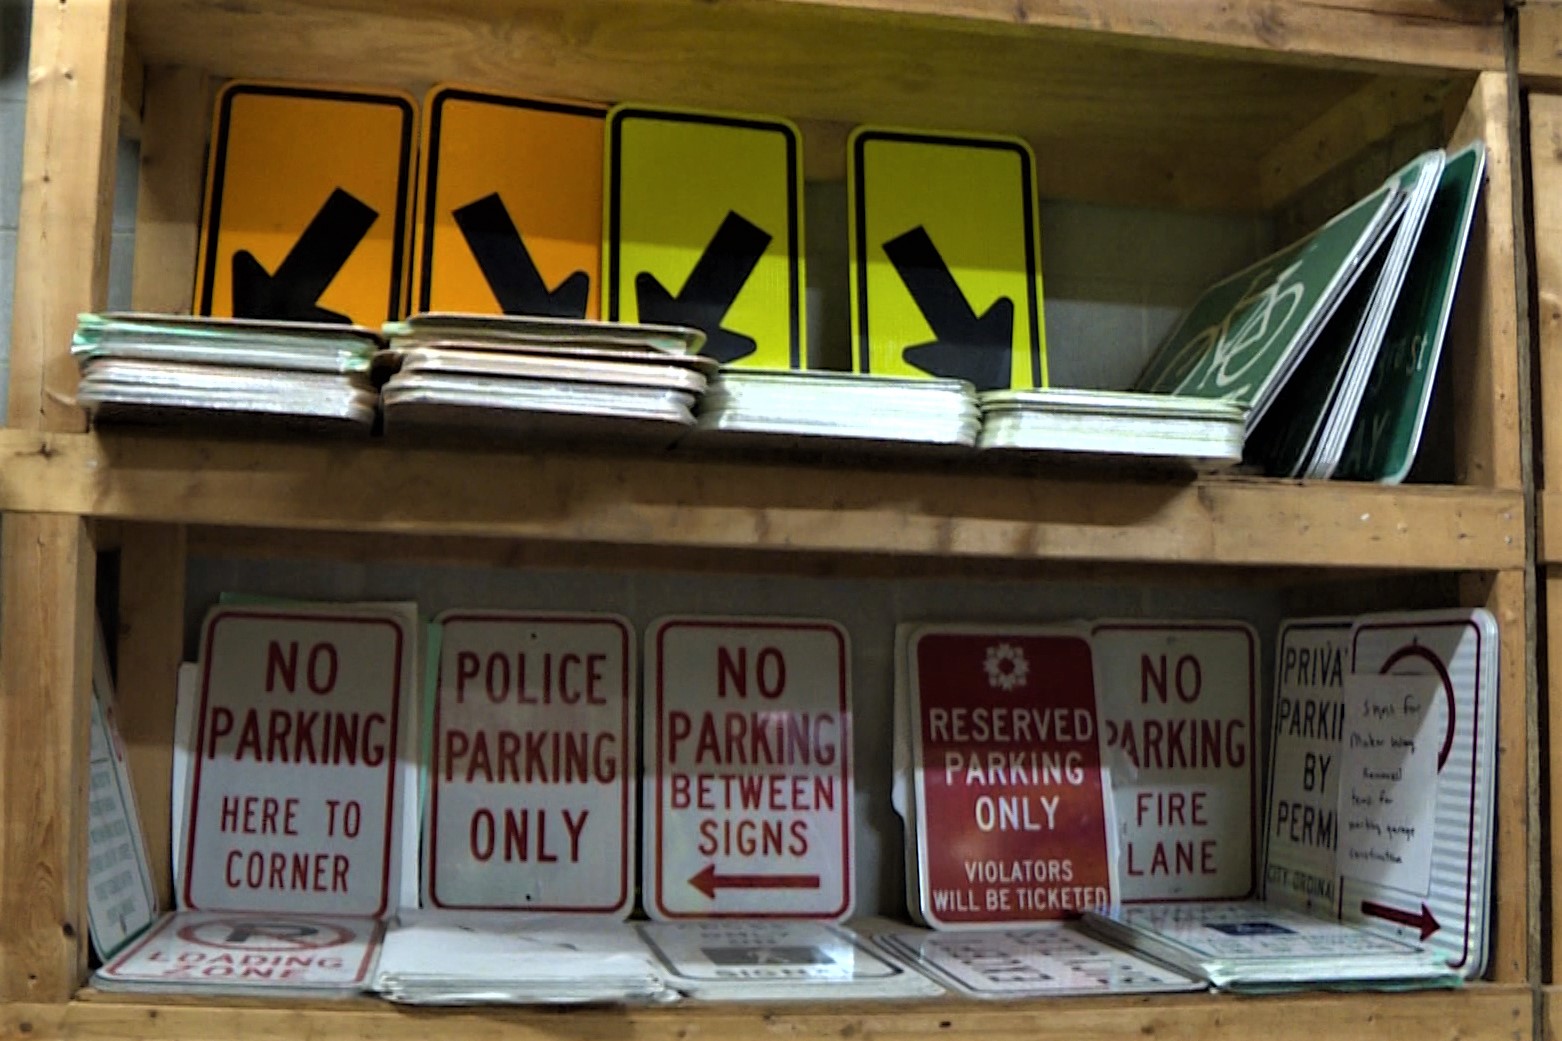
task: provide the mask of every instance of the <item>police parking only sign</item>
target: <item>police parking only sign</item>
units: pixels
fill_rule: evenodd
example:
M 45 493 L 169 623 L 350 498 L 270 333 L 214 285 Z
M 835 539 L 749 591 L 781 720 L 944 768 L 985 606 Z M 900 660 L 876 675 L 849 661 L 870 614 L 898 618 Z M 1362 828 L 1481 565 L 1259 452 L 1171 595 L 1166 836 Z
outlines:
M 635 692 L 632 633 L 627 622 L 617 616 L 460 612 L 441 615 L 438 686 L 435 695 L 427 821 L 425 905 L 445 909 L 627 914 L 633 897 Z
M 853 822 L 848 639 L 839 625 L 825 621 L 724 618 L 670 618 L 653 625 L 648 636 L 645 867 L 646 908 L 654 919 L 733 917 L 843 919 L 853 910 Z
M 412 654 L 411 642 L 401 619 L 392 610 L 218 607 L 209 614 L 204 629 L 195 751 L 184 840 L 183 904 L 187 909 L 378 916 L 386 913 L 396 892 L 401 799 L 398 772 Z

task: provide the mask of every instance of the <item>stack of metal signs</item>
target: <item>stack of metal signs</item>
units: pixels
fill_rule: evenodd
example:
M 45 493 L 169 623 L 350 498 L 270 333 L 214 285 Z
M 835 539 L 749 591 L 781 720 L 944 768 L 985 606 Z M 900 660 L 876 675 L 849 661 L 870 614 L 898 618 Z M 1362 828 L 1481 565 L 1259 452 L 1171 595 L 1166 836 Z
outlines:
M 690 999 L 709 1001 L 741 1001 L 890 999 L 940 996 L 944 988 L 907 965 L 900 954 L 870 947 L 863 939 L 844 927 L 817 922 L 768 919 L 729 919 L 691 922 L 653 922 L 639 925 L 641 933 L 660 961 L 668 984 Z
M 819 448 L 831 446 L 861 448 L 882 447 L 911 448 L 933 446 L 968 448 L 975 445 L 982 421 L 972 385 L 957 379 L 918 379 L 813 371 L 760 371 L 726 370 L 714 381 L 699 410 L 698 427 L 707 443 Z
M 76 398 L 95 422 L 265 426 L 309 430 L 372 431 L 377 397 L 370 380 L 371 361 L 383 343 L 374 331 L 348 326 L 122 313 L 81 314 L 71 348 L 81 374 Z
M 1417 157 L 1372 193 L 1311 234 L 1206 291 L 1154 355 L 1138 379 L 1135 390 L 1228 400 L 1247 409 L 1245 457 L 1273 475 L 1322 479 L 1336 476 L 1396 484 L 1406 476 L 1420 440 L 1484 170 L 1485 147 L 1479 141 L 1449 157 L 1437 149 Z
M 579 916 L 466 915 L 404 912 L 400 923 L 387 932 L 371 990 L 393 1002 L 418 1005 L 627 1003 L 672 1000 L 678 996 L 663 983 L 648 949 L 630 925 L 613 919 Z
M 588 320 L 443 314 L 424 314 L 385 327 L 398 370 L 383 387 L 386 429 L 391 435 L 409 431 L 479 432 L 507 439 L 545 436 L 670 444 L 694 425 L 693 408 L 719 364 L 698 354 L 705 335 L 689 328 L 605 323 Z
M 1230 402 L 1155 394 L 1053 389 L 992 391 L 979 395 L 983 421 L 978 447 L 987 451 L 1024 453 L 1062 460 L 1137 460 L 1209 470 L 1231 466 L 1241 461 L 1244 441 L 1244 409 Z

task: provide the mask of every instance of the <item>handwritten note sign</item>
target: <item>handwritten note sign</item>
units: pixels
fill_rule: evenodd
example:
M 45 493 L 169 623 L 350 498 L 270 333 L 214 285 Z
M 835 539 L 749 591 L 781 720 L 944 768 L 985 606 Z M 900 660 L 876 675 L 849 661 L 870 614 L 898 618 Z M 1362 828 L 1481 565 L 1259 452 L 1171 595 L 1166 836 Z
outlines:
M 1435 826 L 1437 759 L 1447 715 L 1436 675 L 1384 675 L 1354 673 L 1346 678 L 1346 733 L 1342 752 L 1339 797 L 1340 840 L 1339 863 L 1342 875 L 1412 892 L 1424 892 L 1430 881 L 1432 842 Z

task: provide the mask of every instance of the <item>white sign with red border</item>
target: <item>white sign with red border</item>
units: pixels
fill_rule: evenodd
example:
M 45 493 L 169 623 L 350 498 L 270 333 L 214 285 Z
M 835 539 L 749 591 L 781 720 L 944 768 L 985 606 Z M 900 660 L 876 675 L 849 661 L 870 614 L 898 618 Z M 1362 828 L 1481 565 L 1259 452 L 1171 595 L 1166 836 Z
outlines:
M 351 917 L 242 914 L 222 912 L 186 912 L 167 916 L 130 949 L 101 969 L 96 979 L 109 990 L 117 984 L 138 987 L 192 984 L 242 990 L 360 990 L 367 984 L 383 927 L 377 920 Z
M 394 610 L 220 606 L 209 612 L 203 631 L 199 698 L 187 820 L 184 832 L 182 903 L 189 910 L 380 916 L 388 913 L 397 897 L 403 794 L 398 772 L 408 735 L 413 641 L 399 613 Z
M 1256 738 L 1258 643 L 1254 630 L 1243 622 L 1102 621 L 1092 627 L 1096 677 L 1120 835 L 1121 898 L 1125 902 L 1202 899 L 1244 899 L 1252 895 L 1255 880 L 1258 761 Z
M 426 847 L 425 904 L 439 909 L 627 914 L 633 903 L 635 694 L 633 638 L 629 623 L 618 616 L 452 611 L 439 617 L 439 671 L 434 699 Z
M 1088 632 L 1074 627 L 928 625 L 915 628 L 908 643 L 918 865 L 917 909 L 924 920 L 937 928 L 994 926 L 1071 917 L 1090 909 L 1115 907 L 1116 848 Z
M 1496 618 L 1482 609 L 1363 616 L 1351 633 L 1351 674 L 1347 676 L 1338 797 L 1341 919 L 1446 953 L 1449 966 L 1469 979 L 1481 976 L 1487 959 L 1494 808 L 1499 642 Z
M 849 643 L 845 630 L 829 621 L 704 617 L 661 619 L 648 633 L 645 816 L 645 906 L 651 917 L 663 920 L 742 917 L 841 920 L 853 911 L 854 832 Z

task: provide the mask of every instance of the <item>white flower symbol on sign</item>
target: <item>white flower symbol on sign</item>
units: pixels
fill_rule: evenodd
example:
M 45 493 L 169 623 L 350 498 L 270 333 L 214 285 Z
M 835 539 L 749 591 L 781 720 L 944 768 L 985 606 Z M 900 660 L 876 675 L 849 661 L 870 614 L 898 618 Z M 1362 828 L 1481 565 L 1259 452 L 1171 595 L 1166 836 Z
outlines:
M 987 649 L 984 667 L 991 687 L 1008 691 L 1024 686 L 1027 681 L 1029 664 L 1021 648 L 1005 642 L 992 646 Z

